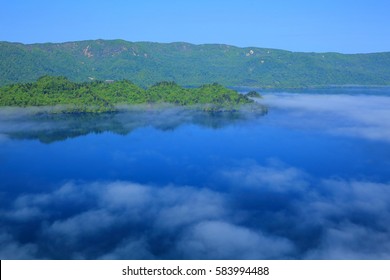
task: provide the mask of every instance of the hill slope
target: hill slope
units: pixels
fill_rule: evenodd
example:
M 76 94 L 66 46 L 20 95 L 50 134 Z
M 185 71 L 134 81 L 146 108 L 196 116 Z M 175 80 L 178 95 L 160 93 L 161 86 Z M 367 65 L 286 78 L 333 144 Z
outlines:
M 0 86 L 17 82 L 31 82 L 44 75 L 63 75 L 75 81 L 87 81 L 92 79 L 105 80 L 117 80 L 128 79 L 141 86 L 149 86 L 159 81 L 168 80 L 186 86 L 198 86 L 202 84 L 217 82 L 226 86 L 289 87 L 323 86 L 328 85 L 390 85 L 390 53 L 355 54 L 351 55 L 332 53 L 299 53 L 280 50 L 259 48 L 241 48 L 225 45 L 196 45 L 185 43 L 173 43 L 167 44 L 144 42 L 133 43 L 121 40 L 95 40 L 63 43 L 32 44 L 28 45 L 16 43 L 0 42 Z

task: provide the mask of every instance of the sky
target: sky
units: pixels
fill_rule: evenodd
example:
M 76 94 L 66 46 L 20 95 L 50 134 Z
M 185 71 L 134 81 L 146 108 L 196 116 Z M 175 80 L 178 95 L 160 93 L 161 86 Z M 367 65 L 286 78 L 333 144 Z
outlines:
M 390 51 L 390 18 L 387 14 L 390 10 L 390 0 L 318 0 L 242 0 L 238 1 L 220 0 L 145 0 L 141 1 L 125 0 L 102 1 L 98 0 L 69 0 L 65 1 L 39 0 L 34 1 L 22 0 L 0 0 L 1 7 L 0 16 L 0 41 L 6 41 L 27 43 L 60 42 L 93 39 L 123 39 L 129 41 L 173 42 L 182 41 L 196 44 L 213 43 L 227 44 L 242 47 L 261 47 L 283 49 L 292 51 L 358 53 Z

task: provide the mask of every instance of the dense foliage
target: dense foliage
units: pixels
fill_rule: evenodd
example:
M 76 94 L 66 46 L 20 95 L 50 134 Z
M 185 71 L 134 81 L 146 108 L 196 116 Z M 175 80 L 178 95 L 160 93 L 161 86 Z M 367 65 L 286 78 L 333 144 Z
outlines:
M 125 104 L 166 103 L 171 103 L 177 105 L 201 105 L 202 110 L 211 111 L 234 110 L 241 105 L 253 102 L 247 97 L 233 90 L 229 89 L 217 84 L 204 85 L 198 88 L 183 88 L 173 82 L 162 82 L 158 83 L 146 90 L 127 80 L 103 82 L 99 81 L 76 83 L 71 81 L 64 77 L 58 77 L 44 76 L 32 83 L 21 83 L 0 87 L 0 106 L 47 106 L 64 105 L 57 110 L 69 112 L 104 112 L 116 110 L 116 105 Z
M 248 97 L 257 98 L 261 98 L 261 96 L 258 92 L 254 91 L 251 91 L 247 93 L 246 96 Z
M 225 45 L 194 45 L 186 43 L 178 43 L 164 44 L 143 42 L 135 43 L 118 40 L 111 41 L 95 40 L 63 43 L 59 44 L 36 44 L 28 45 L 4 42 L 0 42 L 0 85 L 4 85 L 19 82 L 32 82 L 44 75 L 62 75 L 79 82 L 93 80 L 119 80 L 128 79 L 139 85 L 148 87 L 160 81 L 169 80 L 185 86 L 198 86 L 209 83 L 216 82 L 226 86 L 275 87 L 298 87 L 340 85 L 390 85 L 390 53 L 355 54 L 351 55 L 335 53 L 299 53 L 280 50 L 259 48 L 241 48 Z

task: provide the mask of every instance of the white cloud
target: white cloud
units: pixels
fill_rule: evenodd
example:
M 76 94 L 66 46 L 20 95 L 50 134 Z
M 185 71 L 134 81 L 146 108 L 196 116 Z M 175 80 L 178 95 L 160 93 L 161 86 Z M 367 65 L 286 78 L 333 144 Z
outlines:
M 138 184 L 122 182 L 114 182 L 107 185 L 103 184 L 97 184 L 96 187 L 97 194 L 99 197 L 99 202 L 103 208 L 116 209 L 125 209 L 130 212 L 133 209 L 139 209 L 144 210 L 145 205 L 150 205 L 152 200 L 151 191 L 150 187 Z
M 217 173 L 226 184 L 226 189 L 218 191 L 187 186 L 154 186 L 137 184 L 130 182 L 99 182 L 83 184 L 68 183 L 49 193 L 22 195 L 14 201 L 11 208 L 1 213 L 2 227 L 1 232 L 3 248 L 0 252 L 4 258 L 40 258 L 63 257 L 67 258 L 140 259 L 178 258 L 223 259 L 312 258 L 356 258 L 360 259 L 387 258 L 390 247 L 390 184 L 352 180 L 312 178 L 303 171 L 280 163 L 272 162 L 264 166 L 251 162 L 245 162 L 235 167 Z M 27 233 L 34 236 L 36 243 L 21 242 L 17 237 Z
M 15 260 L 28 259 L 32 259 L 36 258 L 36 253 L 38 249 L 36 245 L 27 243 L 28 244 L 21 244 L 14 239 L 9 233 L 5 232 L 0 232 L 0 260 L 10 260 L 17 259 Z
M 44 217 L 45 217 L 45 213 L 41 211 L 42 210 L 38 207 L 20 207 L 22 208 L 17 208 L 10 211 L 6 211 L 6 212 L 2 214 L 9 219 L 19 221 L 27 221 L 36 219 L 40 219 Z
M 108 260 L 115 259 L 124 259 L 128 260 L 145 259 L 154 259 L 156 258 L 150 251 L 149 245 L 147 240 L 144 238 L 135 239 L 129 238 L 122 242 L 110 252 L 106 253 L 99 257 L 99 259 L 104 259 Z
M 54 221 L 51 225 L 44 229 L 44 234 L 50 238 L 60 239 L 63 240 L 64 244 L 71 245 L 86 237 L 91 237 L 100 234 L 101 232 L 110 228 L 115 224 L 115 222 L 119 221 L 119 217 L 111 215 L 109 212 L 104 209 L 100 209 L 98 210 L 92 210 L 84 212 L 66 219 Z
M 178 250 L 184 258 L 189 259 L 254 259 L 285 258 L 295 250 L 293 244 L 288 240 L 283 238 L 266 236 L 261 232 L 257 232 L 247 228 L 224 222 L 218 221 L 208 221 L 197 224 L 186 231 L 187 232 L 177 244 Z
M 253 206 L 248 202 L 253 199 L 253 192 L 246 203 L 242 202 L 240 211 L 245 213 L 245 207 L 249 207 L 249 215 L 261 215 L 256 219 L 260 219 L 267 224 L 264 228 L 271 227 L 282 236 L 286 237 L 298 247 L 313 243 L 306 253 L 296 254 L 297 258 L 353 259 L 388 258 L 388 249 L 390 242 L 390 184 L 354 180 L 310 178 L 306 173 L 296 168 L 280 165 L 273 165 L 263 166 L 252 163 L 247 163 L 246 167 L 240 166 L 235 169 L 225 170 L 221 173 L 230 183 L 238 189 L 244 187 L 268 191 L 269 202 L 265 199 L 257 201 L 257 205 Z M 275 195 L 282 198 L 281 200 L 275 199 Z M 379 244 L 383 244 L 383 248 L 379 248 Z M 265 194 L 260 192 L 259 197 Z
M 290 127 L 313 128 L 324 130 L 331 134 L 344 135 L 382 141 L 390 142 L 390 97 L 380 96 L 350 95 L 296 94 L 266 94 L 262 102 L 270 106 L 270 112 L 274 108 L 287 110 L 291 117 L 283 119 L 282 124 Z
M 390 259 L 390 246 L 389 231 L 374 230 L 370 228 L 356 225 L 346 222 L 348 223 L 342 223 L 336 227 L 326 229 L 321 241 L 321 244 L 315 249 L 309 251 L 306 256 L 307 259 Z
M 225 179 L 227 184 L 231 185 L 236 188 L 240 188 L 245 187 L 260 190 L 267 190 L 275 192 L 302 192 L 308 187 L 307 176 L 305 173 L 298 169 L 293 167 L 286 166 L 276 161 L 271 161 L 268 165 L 262 166 L 252 162 L 246 162 L 238 167 L 228 169 L 221 171 L 219 175 Z
M 21 224 L 35 221 L 38 225 L 36 234 L 41 241 L 48 244 L 52 247 L 66 246 L 62 248 L 69 258 L 109 258 L 117 255 L 135 258 L 150 258 L 152 255 L 147 248 L 126 256 L 124 248 L 138 248 L 144 245 L 149 246 L 150 239 L 157 235 L 165 236 L 175 239 L 178 231 L 195 223 L 217 218 L 226 218 L 229 211 L 224 204 L 226 199 L 221 194 L 208 190 L 184 186 L 152 186 L 136 184 L 129 182 L 97 182 L 88 184 L 82 184 L 68 183 L 50 193 L 32 194 L 24 194 L 14 200 L 12 208 L 3 212 L 2 216 L 5 220 Z M 99 240 L 110 234 L 118 234 L 118 240 L 109 251 L 92 253 L 89 248 L 91 240 Z M 144 230 L 148 232 L 145 236 Z M 72 206 L 67 210 L 67 206 Z
M 157 227 L 169 231 L 175 230 L 180 227 L 186 226 L 200 221 L 218 218 L 220 219 L 228 217 L 230 211 L 228 209 L 223 195 L 209 190 L 201 189 L 197 189 L 186 187 L 178 187 L 180 188 L 168 187 L 161 196 L 164 197 L 166 207 L 160 209 L 155 225 Z

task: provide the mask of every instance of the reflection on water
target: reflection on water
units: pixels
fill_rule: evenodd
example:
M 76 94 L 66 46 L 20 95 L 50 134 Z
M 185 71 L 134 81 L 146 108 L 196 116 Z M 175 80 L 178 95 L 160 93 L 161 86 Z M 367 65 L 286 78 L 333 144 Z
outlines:
M 0 118 L 0 259 L 290 259 L 390 259 L 390 150 L 388 97 L 372 96 L 361 97 L 324 95 L 288 95 L 270 94 L 263 99 L 270 108 L 269 114 L 263 116 L 245 111 L 212 115 L 196 111 L 173 108 L 123 111 L 117 114 L 75 115 L 32 114 L 24 110 L 1 110 Z
M 92 113 L 54 114 L 36 111 L 38 109 L 32 110 L 30 114 L 28 109 L 4 109 L 0 114 L 2 121 L 0 133 L 3 133 L 14 139 L 37 139 L 44 143 L 50 143 L 93 133 L 97 134 L 105 132 L 110 132 L 121 135 L 126 135 L 138 128 L 149 126 L 163 131 L 172 130 L 184 124 L 193 124 L 216 129 L 241 121 L 265 115 L 268 111 L 259 111 L 253 112 L 244 109 L 240 111 L 224 112 L 206 112 L 183 107 L 174 107 L 154 108 L 135 107 L 128 109 L 124 109 L 118 113 L 112 113 L 94 114 Z

